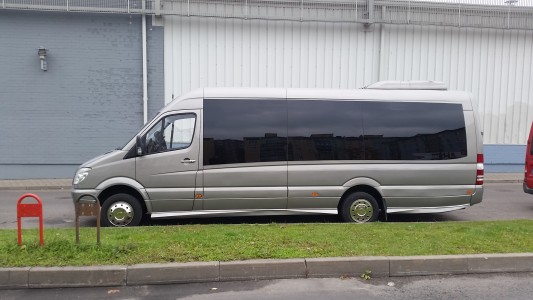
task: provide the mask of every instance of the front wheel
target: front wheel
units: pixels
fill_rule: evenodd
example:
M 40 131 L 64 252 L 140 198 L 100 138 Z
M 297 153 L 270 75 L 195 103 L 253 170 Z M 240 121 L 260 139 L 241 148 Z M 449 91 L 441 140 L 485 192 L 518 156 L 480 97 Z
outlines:
M 110 227 L 115 227 L 136 226 L 140 224 L 143 216 L 143 209 L 137 198 L 128 194 L 120 193 L 122 194 L 115 194 L 109 197 L 105 200 L 101 209 L 101 221 L 103 226 Z
M 379 206 L 377 200 L 371 195 L 365 192 L 356 192 L 347 196 L 343 202 L 340 209 L 340 214 L 343 221 L 348 222 L 364 223 L 369 222 L 373 222 L 377 220 L 379 215 Z

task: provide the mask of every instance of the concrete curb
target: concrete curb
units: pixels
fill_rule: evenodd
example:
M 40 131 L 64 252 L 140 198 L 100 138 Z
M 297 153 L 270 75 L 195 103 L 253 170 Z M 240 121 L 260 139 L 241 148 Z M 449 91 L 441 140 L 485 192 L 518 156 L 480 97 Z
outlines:
M 390 272 L 389 267 L 390 262 L 390 257 L 341 257 L 337 258 L 314 258 L 306 259 L 308 277 L 338 277 L 343 276 L 354 277 L 358 277 L 367 271 L 371 271 L 371 277 L 389 277 Z
M 28 288 L 48 288 L 71 287 L 106 286 L 116 286 L 125 285 L 126 272 L 127 268 L 126 266 L 89 266 L 85 267 L 37 267 L 31 268 L 28 272 Z
M 242 261 L 220 262 L 220 266 L 219 281 L 233 281 L 256 280 L 280 279 L 301 278 L 306 278 L 306 263 L 305 259 L 287 259 L 283 260 L 279 259 L 272 259 L 270 260 L 254 260 Z
M 325 277 L 358 277 L 370 271 L 370 277 L 392 277 L 424 275 L 478 274 L 512 272 L 533 272 L 533 252 L 513 254 L 444 255 L 434 256 L 388 257 L 384 256 L 327 258 L 254 260 L 227 262 L 208 262 L 153 264 L 144 264 L 129 266 L 50 267 L 0 268 L 0 289 L 43 288 L 138 285 L 249 280 Z
M 129 266 L 127 272 L 125 280 L 127 285 L 163 284 L 176 283 L 208 282 L 217 281 L 219 280 L 219 274 L 220 262 L 193 262 L 191 263 L 150 264 L 144 264 Z

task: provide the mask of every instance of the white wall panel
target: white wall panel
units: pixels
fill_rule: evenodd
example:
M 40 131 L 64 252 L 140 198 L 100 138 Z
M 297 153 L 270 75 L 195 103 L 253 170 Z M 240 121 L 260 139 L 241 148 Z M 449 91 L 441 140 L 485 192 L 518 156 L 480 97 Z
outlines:
M 533 31 L 486 29 L 404 25 L 384 25 L 382 50 L 380 76 L 380 80 L 416 80 L 430 79 L 444 81 L 452 90 L 465 90 L 471 92 L 478 98 L 479 110 L 485 133 L 484 140 L 485 144 L 524 144 L 530 123 L 533 117 L 533 91 L 530 83 L 533 73 L 531 66 L 533 53 Z
M 442 80 L 452 89 L 470 91 L 478 98 L 480 116 L 485 134 L 484 139 L 485 144 L 525 144 L 528 127 L 533 118 L 533 85 L 529 83 L 533 78 L 533 31 L 385 24 L 376 24 L 367 29 L 362 24 L 263 20 L 251 20 L 165 16 L 165 102 L 195 88 L 211 86 L 252 87 L 359 88 L 380 80 Z
M 165 16 L 165 54 L 166 102 L 195 88 L 211 86 L 250 87 L 293 87 L 348 88 L 362 87 L 378 80 L 379 52 L 380 35 L 375 33 L 379 26 L 368 30 L 361 24 L 252 20 L 226 19 Z

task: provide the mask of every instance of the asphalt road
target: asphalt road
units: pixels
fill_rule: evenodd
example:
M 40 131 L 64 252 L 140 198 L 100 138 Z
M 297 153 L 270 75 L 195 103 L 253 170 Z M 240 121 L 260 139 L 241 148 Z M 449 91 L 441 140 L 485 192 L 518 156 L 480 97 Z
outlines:
M 367 281 L 357 278 L 342 278 L 278 280 L 266 281 L 224 282 L 143 286 L 49 289 L 0 290 L 0 298 L 5 300 L 16 299 L 37 299 L 41 300 L 58 299 L 172 299 L 202 300 L 215 299 L 220 300 L 251 299 L 255 300 L 270 299 L 293 299 L 297 300 L 332 299 L 407 299 L 429 299 L 433 300 L 446 299 L 478 299 L 483 300 L 498 299 L 530 299 L 533 292 L 533 273 L 517 273 L 513 274 L 505 274 L 438 276 L 387 278 L 371 279 Z
M 389 222 L 447 221 L 501 220 L 518 219 L 533 219 L 533 195 L 523 193 L 522 183 L 490 183 L 485 185 L 485 191 L 483 203 L 459 211 L 437 214 L 419 214 L 389 215 Z M 16 207 L 16 202 L 21 195 L 28 192 L 37 194 L 42 200 L 44 204 L 44 227 L 74 227 L 74 208 L 70 195 L 70 190 L 50 190 L 32 191 L 2 190 L 0 194 L 0 202 L 2 206 L 0 213 L 0 228 L 17 228 Z M 197 224 L 216 223 L 269 223 L 273 222 L 281 223 L 318 222 L 340 222 L 336 216 L 284 216 L 280 217 L 250 217 L 228 218 L 152 220 L 150 224 L 159 225 Z M 23 228 L 38 227 L 38 218 L 23 218 Z M 95 226 L 97 220 L 92 217 L 81 217 L 81 226 Z

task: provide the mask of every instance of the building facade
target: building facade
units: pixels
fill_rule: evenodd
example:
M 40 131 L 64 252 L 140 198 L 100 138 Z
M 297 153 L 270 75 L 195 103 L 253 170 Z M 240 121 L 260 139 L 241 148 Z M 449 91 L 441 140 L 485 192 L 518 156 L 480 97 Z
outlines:
M 482 0 L 477 5 L 443 2 L 439 6 L 407 1 L 288 1 L 110 1 L 98 1 L 99 6 L 75 6 L 79 1 L 20 1 L 12 0 L 0 7 L 0 50 L 6 55 L 0 56 L 0 128 L 3 137 L 0 141 L 0 179 L 33 178 L 70 178 L 77 166 L 90 158 L 125 144 L 149 118 L 174 98 L 196 88 L 211 86 L 325 88 L 360 88 L 379 80 L 443 80 L 450 89 L 470 91 L 477 99 L 484 135 L 486 168 L 488 172 L 522 172 L 527 133 L 533 118 L 533 67 L 533 1 L 522 0 L 523 6 L 488 5 Z M 42 70 L 39 48 L 46 48 L 46 71 Z

